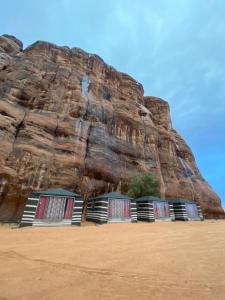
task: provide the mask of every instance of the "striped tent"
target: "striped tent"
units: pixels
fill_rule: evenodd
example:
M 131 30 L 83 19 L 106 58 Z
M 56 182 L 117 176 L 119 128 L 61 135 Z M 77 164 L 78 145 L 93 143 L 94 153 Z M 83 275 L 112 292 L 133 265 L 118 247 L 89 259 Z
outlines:
M 34 192 L 29 195 L 23 214 L 20 225 L 20 227 L 29 226 L 55 226 L 76 225 L 80 225 L 81 221 L 82 209 L 83 205 L 83 201 L 80 195 L 74 193 L 64 189 L 57 188 L 55 189 L 51 189 L 44 191 Z
M 151 196 L 143 196 L 143 197 L 136 199 L 137 205 L 137 216 L 138 220 L 152 222 L 160 220 L 163 221 L 174 221 L 175 219 L 173 207 L 172 203 L 170 203 L 166 200 Z
M 87 220 L 102 224 L 103 223 L 114 223 L 119 222 L 117 223 L 132 222 L 137 222 L 137 218 L 136 201 L 133 199 L 121 194 L 115 192 L 111 192 L 94 198 L 89 198 L 87 205 Z
M 199 204 L 195 202 L 190 200 L 180 199 L 172 199 L 174 200 L 169 200 L 169 201 L 173 206 L 175 216 L 175 220 L 181 220 L 185 221 L 194 220 L 204 220 L 201 208 Z

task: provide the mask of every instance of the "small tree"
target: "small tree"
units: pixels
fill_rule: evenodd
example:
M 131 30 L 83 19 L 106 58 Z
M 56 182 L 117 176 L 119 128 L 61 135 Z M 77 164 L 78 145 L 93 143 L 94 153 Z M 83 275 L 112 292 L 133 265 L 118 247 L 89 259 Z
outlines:
M 143 174 L 139 174 L 131 176 L 128 179 L 128 189 L 127 194 L 128 196 L 133 198 L 137 198 L 150 195 L 151 196 L 160 196 L 160 185 L 159 181 L 151 174 L 149 173 L 145 173 Z

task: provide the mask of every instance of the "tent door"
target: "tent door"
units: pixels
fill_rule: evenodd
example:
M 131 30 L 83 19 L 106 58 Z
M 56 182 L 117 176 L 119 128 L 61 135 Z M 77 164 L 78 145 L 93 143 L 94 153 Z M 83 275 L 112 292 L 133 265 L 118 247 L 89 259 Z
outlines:
M 54 222 L 58 222 L 63 220 L 65 211 L 66 201 L 66 197 L 58 196 L 40 196 L 38 205 L 35 218 L 36 219 L 44 221 Z
M 186 203 L 185 205 L 188 218 L 193 219 L 199 219 L 198 211 L 197 208 L 196 204 L 194 204 Z
M 169 219 L 170 217 L 169 208 L 169 204 L 166 202 L 154 202 L 154 216 L 157 221 L 157 219 L 162 220 Z
M 63 219 L 65 210 L 66 198 L 67 197 L 50 196 L 49 198 L 48 205 L 47 205 L 44 218 L 50 221 L 50 220 L 55 221 L 60 221 Z
M 118 221 L 119 222 L 130 222 L 131 218 L 130 200 L 114 199 L 109 199 L 108 206 L 108 217 L 109 221 L 114 222 Z

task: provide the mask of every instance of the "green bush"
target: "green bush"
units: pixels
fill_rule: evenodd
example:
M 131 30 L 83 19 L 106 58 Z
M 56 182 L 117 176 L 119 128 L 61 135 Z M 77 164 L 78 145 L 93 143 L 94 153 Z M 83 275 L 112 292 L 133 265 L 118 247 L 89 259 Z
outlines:
M 141 174 L 130 176 L 128 179 L 128 188 L 127 195 L 130 197 L 134 198 L 138 198 L 144 196 L 160 196 L 160 184 L 159 182 L 152 174 L 148 173 L 143 173 L 145 174 Z

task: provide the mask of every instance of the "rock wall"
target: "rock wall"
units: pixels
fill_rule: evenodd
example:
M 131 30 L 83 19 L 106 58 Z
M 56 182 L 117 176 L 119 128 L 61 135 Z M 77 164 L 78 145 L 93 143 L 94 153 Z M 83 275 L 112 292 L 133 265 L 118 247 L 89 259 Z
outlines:
M 223 215 L 220 200 L 200 174 L 191 151 L 184 141 L 172 127 L 168 103 L 156 97 L 145 97 L 142 85 L 126 74 L 117 71 L 96 55 L 89 54 L 78 48 L 60 47 L 46 42 L 38 41 L 23 51 L 21 42 L 9 35 L 0 36 L 0 220 L 5 221 L 17 220 L 21 215 L 27 196 L 31 191 L 56 187 L 64 187 L 86 195 L 95 194 L 113 190 L 125 192 L 127 175 L 137 171 L 150 171 L 161 181 L 161 196 L 169 198 L 180 197 L 199 201 L 208 217 Z

